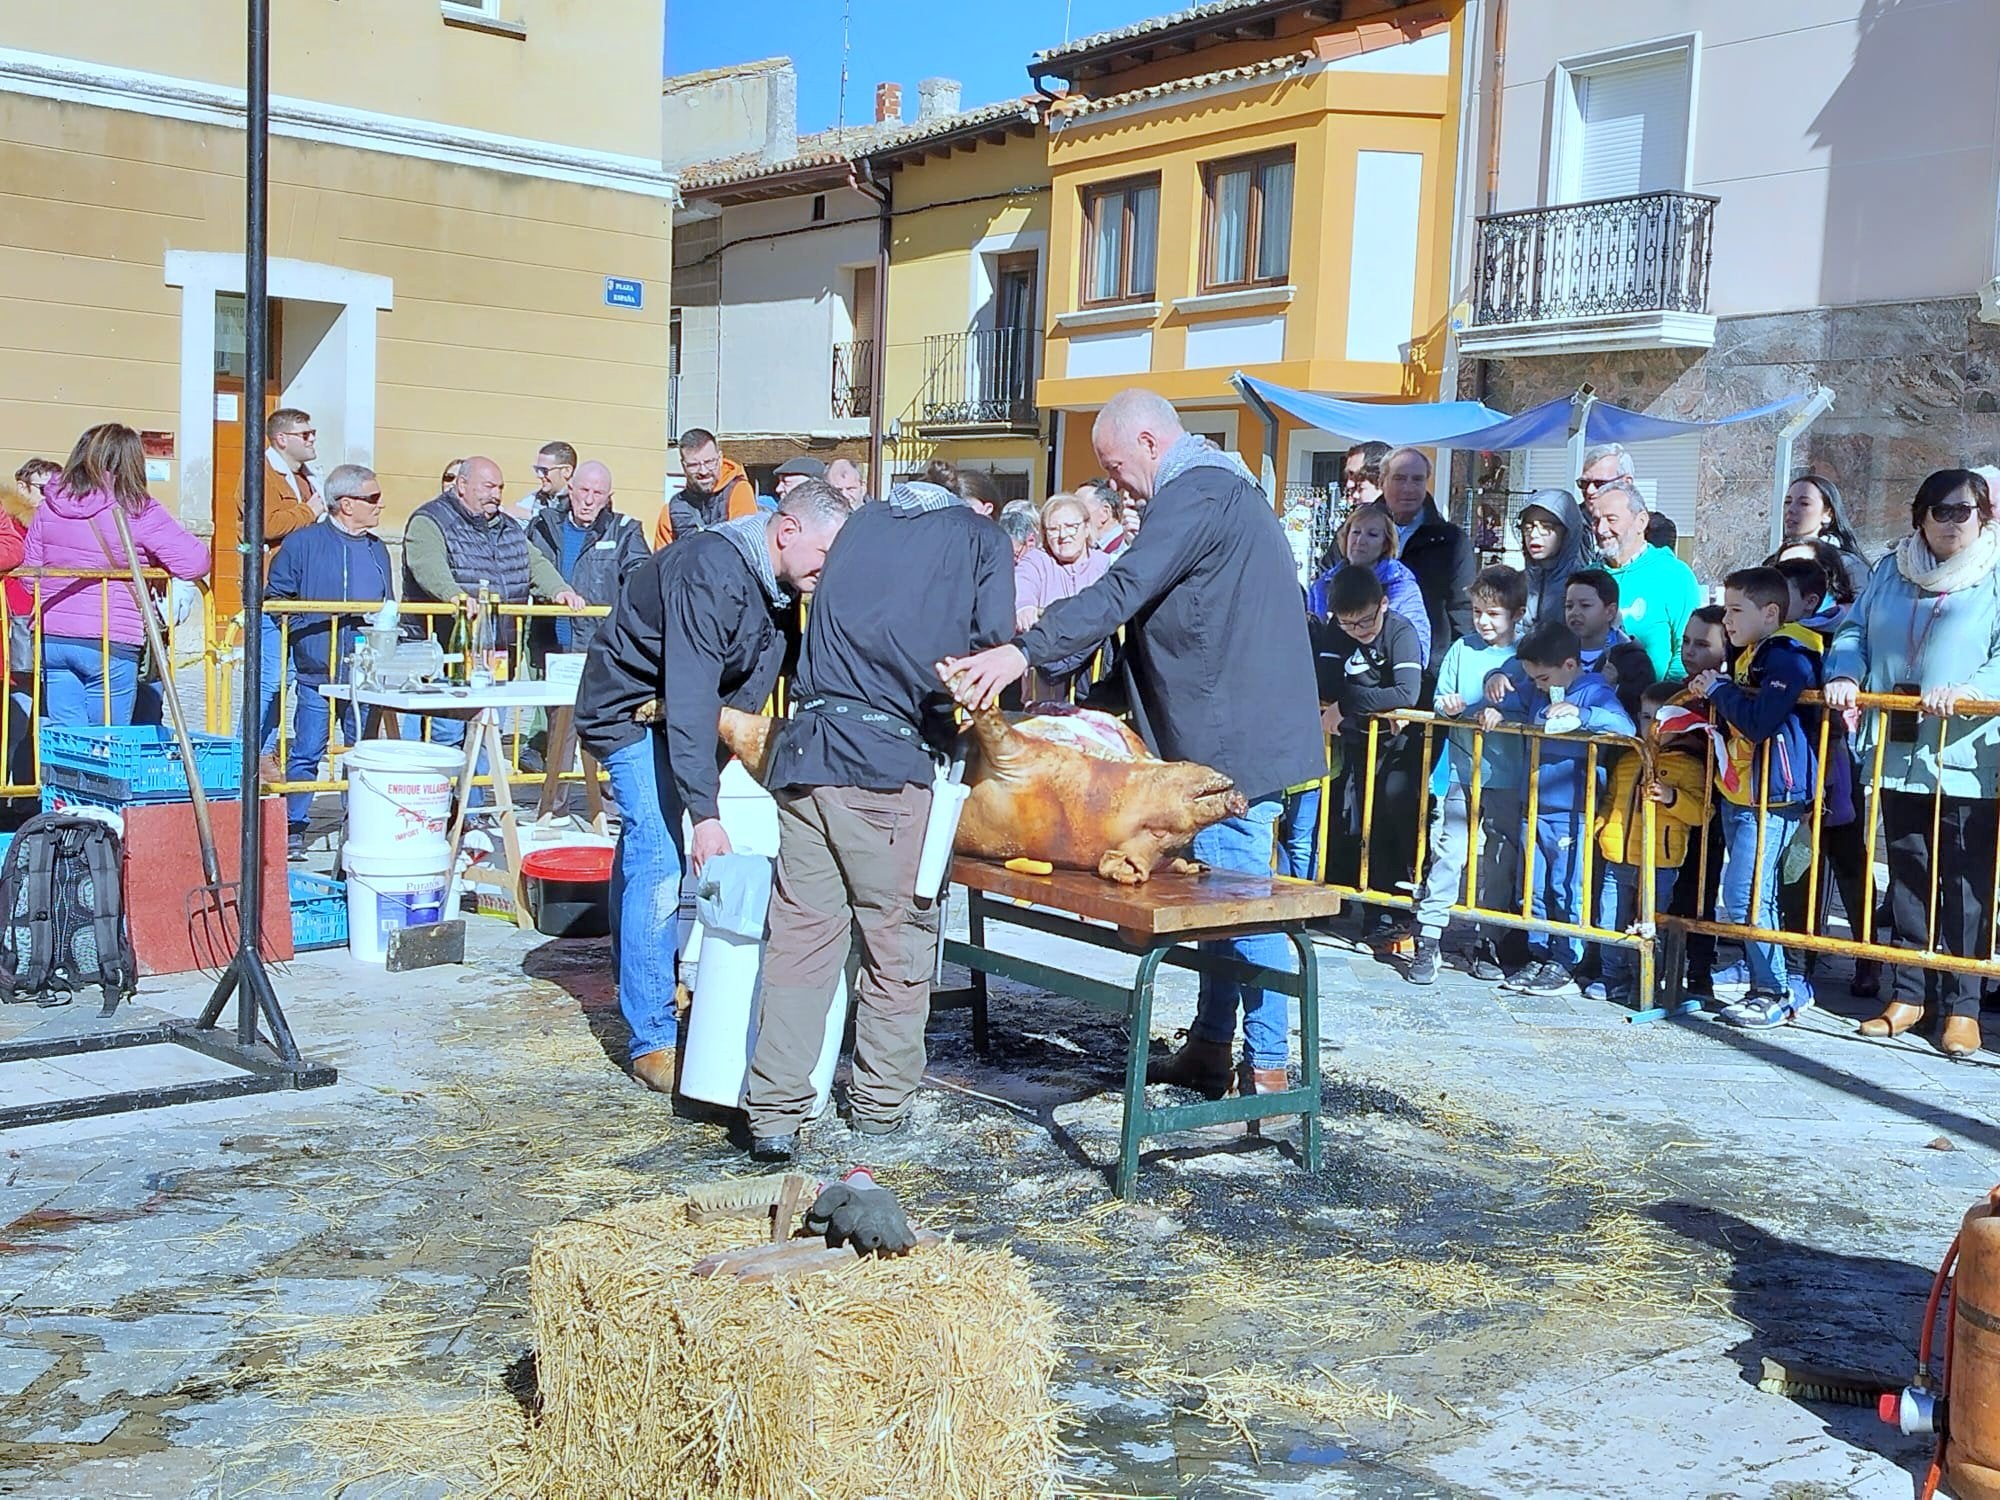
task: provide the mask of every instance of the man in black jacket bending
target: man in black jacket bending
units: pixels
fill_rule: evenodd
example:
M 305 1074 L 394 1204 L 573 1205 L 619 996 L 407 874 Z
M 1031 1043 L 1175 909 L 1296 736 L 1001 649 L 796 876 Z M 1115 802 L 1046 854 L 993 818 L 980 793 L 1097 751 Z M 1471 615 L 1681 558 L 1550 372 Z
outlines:
M 1229 775 L 1250 805 L 1246 816 L 1216 824 L 1196 835 L 1193 857 L 1218 869 L 1271 874 L 1274 830 L 1286 788 L 1319 779 L 1326 772 L 1314 671 L 1293 556 L 1271 504 L 1239 461 L 1184 431 L 1174 407 L 1153 393 L 1132 388 L 1112 398 L 1096 420 L 1091 440 L 1103 470 L 1123 493 L 1146 502 L 1144 525 L 1104 576 L 1070 599 L 1051 604 L 1035 625 L 1008 645 L 938 665 L 940 673 L 967 707 L 987 703 L 1028 669 L 1074 654 L 1126 625 L 1136 728 L 1162 759 L 1198 761 Z M 1219 1095 L 1230 1086 L 1237 1010 L 1241 1007 L 1247 1055 L 1237 1080 L 1242 1092 L 1280 1092 L 1288 1086 L 1289 1030 L 1285 996 L 1203 976 L 1197 1015 L 1185 1047 L 1149 1071 L 1149 1080 L 1178 1083 Z M 1282 934 L 1229 941 L 1222 950 L 1246 962 L 1287 971 L 1295 962 Z
M 719 817 L 719 710 L 724 704 L 751 712 L 762 711 L 797 635 L 796 597 L 814 591 L 829 548 L 850 514 L 845 499 L 823 484 L 808 482 L 788 493 L 776 514 L 741 517 L 696 534 L 634 569 L 590 648 L 579 687 L 575 724 L 580 742 L 608 771 L 621 817 L 611 900 L 621 1008 L 630 1032 L 628 1060 L 636 1079 L 658 1092 L 672 1092 L 678 1040 L 674 972 L 683 859 L 682 812 L 692 817 L 694 834 L 684 858 L 697 872 L 708 857 L 731 851 Z
M 815 1100 L 811 1077 L 853 930 L 859 928 L 863 966 L 855 991 L 855 1035 L 850 1126 L 862 1136 L 899 1133 L 926 1064 L 924 1040 L 938 923 L 936 891 L 916 892 L 916 873 L 933 796 L 934 752 L 946 751 L 955 739 L 949 702 L 934 673 L 938 660 L 1004 639 L 1013 631 L 1015 603 L 1011 547 L 998 527 L 939 485 L 915 481 L 856 511 L 830 556 L 809 616 L 791 696 L 794 718 L 780 730 L 765 778 L 777 801 L 781 847 L 768 922 L 758 1030 L 746 1096 L 754 1156 L 763 1161 L 789 1160 Z

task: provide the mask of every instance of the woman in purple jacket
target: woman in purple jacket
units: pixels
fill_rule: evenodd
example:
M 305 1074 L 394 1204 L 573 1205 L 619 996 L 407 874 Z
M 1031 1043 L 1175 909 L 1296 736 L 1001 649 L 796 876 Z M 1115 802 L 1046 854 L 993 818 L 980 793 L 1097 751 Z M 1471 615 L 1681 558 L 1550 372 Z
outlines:
M 128 559 L 111 507 L 122 506 L 142 565 L 162 568 L 177 578 L 194 579 L 206 574 L 211 563 L 207 545 L 184 530 L 147 491 L 140 435 L 122 424 L 106 423 L 89 428 L 77 441 L 60 476 L 49 483 L 26 538 L 21 571 L 37 589 L 42 635 L 43 712 L 47 723 L 80 725 L 131 722 L 146 635 L 130 581 L 34 576 L 40 569 L 124 571 Z

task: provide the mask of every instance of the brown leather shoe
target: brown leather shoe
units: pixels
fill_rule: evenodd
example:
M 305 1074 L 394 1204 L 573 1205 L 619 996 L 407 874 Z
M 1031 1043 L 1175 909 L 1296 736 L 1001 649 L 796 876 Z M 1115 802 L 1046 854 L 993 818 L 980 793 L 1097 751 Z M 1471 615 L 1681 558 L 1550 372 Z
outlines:
M 1859 1030 L 1862 1036 L 1878 1038 L 1899 1036 L 1916 1026 L 1923 1018 L 1924 1012 L 1922 1007 L 1904 1002 L 1891 1002 L 1880 1015 L 1861 1023 Z
M 1939 1042 L 1940 1050 L 1950 1058 L 1969 1058 L 1981 1052 L 1983 1041 L 1979 1020 L 1975 1015 L 1957 1015 L 1946 1018 Z
M 1179 1049 L 1166 1058 L 1148 1061 L 1147 1083 L 1173 1084 L 1194 1089 L 1215 1098 L 1220 1098 L 1229 1090 L 1232 1076 L 1230 1044 L 1207 1041 L 1190 1035 Z
M 675 1090 L 677 1070 L 677 1049 L 670 1047 L 653 1051 L 632 1060 L 630 1066 L 632 1076 L 650 1090 L 671 1096 Z
M 1292 1087 L 1288 1067 L 1257 1068 L 1245 1061 L 1236 1069 L 1236 1087 L 1239 1094 L 1245 1097 L 1286 1092 Z M 1274 1115 L 1246 1121 L 1247 1134 L 1260 1134 L 1263 1126 L 1277 1124 L 1296 1117 L 1283 1115 Z
M 287 780 L 285 768 L 275 754 L 265 754 L 260 757 L 259 766 L 260 781 L 266 786 Z

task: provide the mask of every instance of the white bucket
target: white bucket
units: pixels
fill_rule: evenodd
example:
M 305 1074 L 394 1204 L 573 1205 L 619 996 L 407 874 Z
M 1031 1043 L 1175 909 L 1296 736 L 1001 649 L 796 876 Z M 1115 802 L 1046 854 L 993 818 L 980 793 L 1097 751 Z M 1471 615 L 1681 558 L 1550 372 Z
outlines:
M 370 848 L 350 842 L 342 851 L 347 880 L 350 956 L 362 962 L 385 963 L 390 935 L 399 929 L 435 923 L 444 918 L 449 881 L 444 848 Z
M 349 846 L 374 851 L 435 849 L 434 863 L 441 869 L 447 844 L 452 793 L 464 760 L 460 748 L 396 739 L 372 739 L 355 746 L 344 759 L 348 785 L 346 839 Z
M 762 942 L 728 933 L 707 931 L 694 921 L 682 958 L 683 966 L 695 968 L 691 1010 L 682 1040 L 682 1093 L 726 1108 L 742 1106 L 756 1039 Z M 734 851 L 775 857 L 778 850 L 778 819 L 774 800 L 739 763 L 733 760 L 722 770 L 717 809 Z M 830 1006 L 820 1056 L 812 1074 L 817 1108 L 829 1095 L 846 1018 L 850 988 L 859 961 L 851 960 Z

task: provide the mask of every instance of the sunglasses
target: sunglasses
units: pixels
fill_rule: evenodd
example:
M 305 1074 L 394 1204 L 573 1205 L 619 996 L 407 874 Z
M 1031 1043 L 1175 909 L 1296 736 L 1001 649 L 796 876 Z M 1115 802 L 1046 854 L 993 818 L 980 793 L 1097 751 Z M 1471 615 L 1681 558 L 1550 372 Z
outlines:
M 357 493 L 349 498 L 380 505 L 383 499 L 383 493 L 378 490 L 374 492 Z
M 536 476 L 546 478 L 552 471 L 552 466 L 534 465 L 531 470 Z
M 1587 492 L 1599 489 L 1613 482 L 1609 479 L 1600 479 L 1580 477 L 1576 480 L 1576 484 L 1579 489 Z
M 279 437 L 288 436 L 296 437 L 311 441 L 315 440 L 317 435 L 316 429 L 296 429 L 289 432 L 274 434 Z
M 1976 509 L 1975 503 L 1970 502 L 1933 503 L 1928 508 L 1928 515 L 1948 524 L 1959 524 L 1973 519 Z

